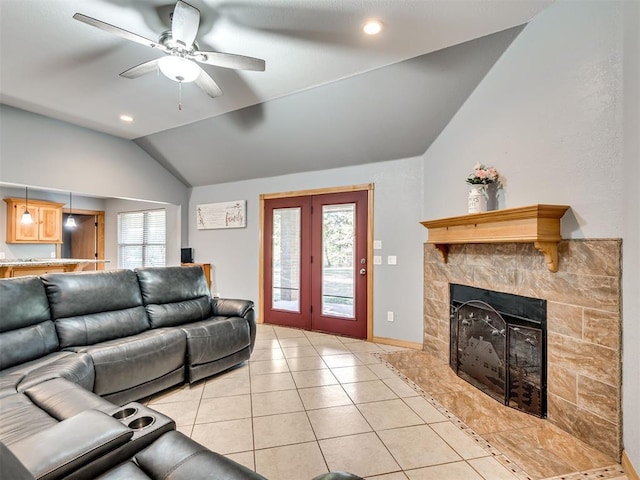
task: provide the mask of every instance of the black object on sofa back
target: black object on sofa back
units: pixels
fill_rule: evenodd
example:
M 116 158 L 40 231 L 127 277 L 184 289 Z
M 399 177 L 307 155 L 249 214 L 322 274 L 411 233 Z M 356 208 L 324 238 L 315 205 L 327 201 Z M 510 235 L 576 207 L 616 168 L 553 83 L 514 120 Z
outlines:
M 135 270 L 137 275 L 144 304 L 151 324 L 153 328 L 175 326 L 206 319 L 212 315 L 210 292 L 201 267 L 197 266 L 187 267 L 178 266 L 173 267 L 139 268 Z
M 37 277 L 22 277 L 0 282 L 0 336 L 2 344 L 13 348 L 0 348 L 0 370 L 39 358 L 58 349 L 58 341 L 53 323 L 51 320 L 48 302 L 43 285 Z
M 94 272 L 74 274 L 52 274 L 41 277 L 45 287 L 61 348 L 90 345 L 114 339 L 126 337 L 150 329 L 150 325 L 143 305 L 140 290 L 135 273 L 129 270 L 115 270 L 117 271 Z

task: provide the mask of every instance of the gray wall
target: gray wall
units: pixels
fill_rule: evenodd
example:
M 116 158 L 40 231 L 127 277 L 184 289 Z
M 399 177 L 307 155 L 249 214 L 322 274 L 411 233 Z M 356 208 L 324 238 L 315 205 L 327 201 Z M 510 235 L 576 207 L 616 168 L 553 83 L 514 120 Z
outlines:
M 382 241 L 383 249 L 374 251 L 377 256 L 397 255 L 398 264 L 394 266 L 383 264 L 374 267 L 374 335 L 421 343 L 422 339 L 422 245 L 427 233 L 419 223 L 422 219 L 422 157 L 336 169 L 193 188 L 189 208 L 189 237 L 196 262 L 212 263 L 212 290 L 223 296 L 243 297 L 257 301 L 259 285 L 259 194 L 294 191 L 359 184 L 374 183 L 374 239 Z M 247 199 L 247 227 L 242 229 L 210 230 L 196 230 L 195 209 L 198 204 L 218 202 Z M 386 322 L 386 311 L 395 311 L 395 322 Z
M 133 142 L 0 104 L 0 130 L 2 134 L 0 145 L 0 182 L 32 186 L 38 188 L 77 192 L 88 196 L 109 197 L 163 202 L 186 207 L 190 189 L 178 180 Z M 182 219 L 182 236 L 186 238 L 187 216 Z
M 639 219 L 637 183 L 638 175 L 638 59 L 640 51 L 637 39 L 638 7 L 626 2 L 559 1 L 545 10 L 526 27 L 476 89 L 425 155 L 425 217 L 435 218 L 464 213 L 466 205 L 466 177 L 474 163 L 480 161 L 496 167 L 505 175 L 507 182 L 502 200 L 503 208 L 539 203 L 566 204 L 572 207 L 563 220 L 563 236 L 567 238 L 623 238 L 624 346 L 624 446 L 637 469 L 640 464 L 640 418 L 637 407 L 640 390 L 638 375 L 637 346 L 640 342 L 640 328 L 638 304 L 638 225 Z M 623 7 L 633 12 L 632 19 L 623 20 Z M 624 31 L 636 38 L 623 45 Z
M 623 316 L 624 320 L 623 351 L 623 437 L 625 448 L 637 471 L 640 472 L 640 410 L 638 406 L 640 395 L 640 369 L 638 361 L 638 346 L 640 342 L 640 192 L 638 185 L 640 173 L 640 2 L 625 2 L 623 11 L 624 25 L 624 128 L 623 132 L 625 160 L 623 166 L 624 176 L 623 243 Z

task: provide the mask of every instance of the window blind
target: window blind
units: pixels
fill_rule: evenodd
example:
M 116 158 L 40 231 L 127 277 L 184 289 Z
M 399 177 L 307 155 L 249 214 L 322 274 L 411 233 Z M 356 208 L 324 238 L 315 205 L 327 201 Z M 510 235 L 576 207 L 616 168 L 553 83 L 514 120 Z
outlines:
M 117 219 L 118 241 L 118 268 L 132 269 L 139 267 L 145 267 L 166 266 L 166 211 L 162 209 L 145 211 L 119 213 Z

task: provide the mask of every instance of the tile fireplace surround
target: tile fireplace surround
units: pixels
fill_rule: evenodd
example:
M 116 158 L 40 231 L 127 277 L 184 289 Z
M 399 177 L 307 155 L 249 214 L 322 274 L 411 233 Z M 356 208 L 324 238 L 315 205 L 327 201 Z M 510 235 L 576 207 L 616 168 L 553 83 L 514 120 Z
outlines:
M 455 283 L 547 300 L 548 356 L 548 409 L 547 420 L 602 452 L 619 461 L 622 449 L 621 426 L 621 239 L 599 240 L 564 240 L 558 244 L 559 270 L 555 273 L 549 272 L 542 256 L 531 244 L 512 243 L 451 245 L 446 265 L 436 247 L 424 244 L 424 350 L 449 364 L 449 283 Z

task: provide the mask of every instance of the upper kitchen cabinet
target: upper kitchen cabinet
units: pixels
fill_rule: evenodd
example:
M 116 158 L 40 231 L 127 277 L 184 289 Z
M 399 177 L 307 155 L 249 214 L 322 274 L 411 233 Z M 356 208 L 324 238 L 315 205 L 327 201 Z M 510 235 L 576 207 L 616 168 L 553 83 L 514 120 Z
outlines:
M 4 198 L 7 205 L 7 214 L 6 243 L 24 243 L 28 244 L 39 243 L 47 244 L 62 243 L 62 209 L 64 204 L 38 200 L 29 199 L 28 204 L 28 210 L 33 219 L 33 223 L 24 225 L 21 221 L 23 213 L 27 207 L 24 198 Z

